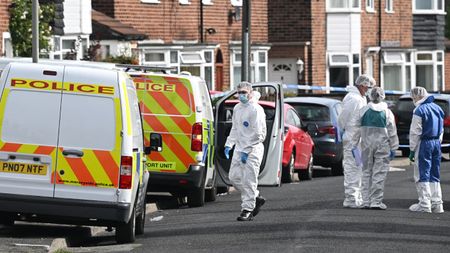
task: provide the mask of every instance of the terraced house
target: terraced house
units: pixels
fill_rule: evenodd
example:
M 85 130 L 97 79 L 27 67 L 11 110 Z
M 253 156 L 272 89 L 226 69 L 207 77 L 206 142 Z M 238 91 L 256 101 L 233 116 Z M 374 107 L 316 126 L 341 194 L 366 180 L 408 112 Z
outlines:
M 371 73 L 382 87 L 388 90 L 408 91 L 412 87 L 419 85 L 431 90 L 441 90 L 445 88 L 444 53 L 444 33 L 445 21 L 444 0 L 330 0 L 308 1 L 272 0 L 269 4 L 269 41 L 272 45 L 269 55 L 269 62 L 276 60 L 275 66 L 283 64 L 282 70 L 285 76 L 297 76 L 300 83 L 333 87 L 344 87 L 352 83 L 360 73 Z M 303 66 L 295 64 L 300 59 Z

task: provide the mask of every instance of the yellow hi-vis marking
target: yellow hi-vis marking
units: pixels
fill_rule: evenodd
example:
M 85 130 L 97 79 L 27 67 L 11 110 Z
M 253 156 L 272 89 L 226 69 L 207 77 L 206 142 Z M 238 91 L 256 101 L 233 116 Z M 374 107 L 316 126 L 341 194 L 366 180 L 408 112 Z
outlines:
M 107 95 L 114 96 L 114 87 L 110 86 L 95 85 L 91 84 L 86 84 L 67 82 L 66 83 L 48 80 L 40 80 L 24 79 L 13 78 L 11 81 L 11 87 L 41 90 L 52 90 L 70 92 L 88 94 L 94 94 Z

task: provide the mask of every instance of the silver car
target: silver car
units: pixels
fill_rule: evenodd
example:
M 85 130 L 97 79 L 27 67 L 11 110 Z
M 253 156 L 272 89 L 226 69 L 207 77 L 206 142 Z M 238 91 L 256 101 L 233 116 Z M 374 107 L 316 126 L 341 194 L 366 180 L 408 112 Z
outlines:
M 314 164 L 325 167 L 331 167 L 332 175 L 342 175 L 343 171 L 342 163 L 343 153 L 343 146 L 340 131 L 338 127 L 338 116 L 342 110 L 341 101 L 336 99 L 319 97 L 296 97 L 294 98 L 286 98 L 284 102 L 289 104 L 295 108 L 304 123 L 308 125 L 308 131 L 314 142 L 315 147 L 314 152 Z

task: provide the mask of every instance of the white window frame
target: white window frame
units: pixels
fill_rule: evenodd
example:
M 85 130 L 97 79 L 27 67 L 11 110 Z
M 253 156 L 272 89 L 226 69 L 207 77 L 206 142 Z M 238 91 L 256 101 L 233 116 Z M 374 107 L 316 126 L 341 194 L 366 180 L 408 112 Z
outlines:
M 445 56 L 444 51 L 440 50 L 435 50 L 437 51 L 416 51 L 414 55 L 414 61 L 415 65 L 414 70 L 416 66 L 425 65 L 431 65 L 433 68 L 433 89 L 434 91 L 441 90 L 445 90 L 445 63 L 444 65 L 445 60 Z M 441 87 L 439 87 L 438 80 L 437 76 L 438 78 L 437 72 L 438 66 L 442 66 L 442 80 Z M 419 60 L 417 56 L 421 54 L 431 54 L 432 56 L 432 60 Z M 439 54 L 443 55 L 442 56 L 442 60 L 438 62 L 437 55 Z M 417 72 L 416 69 L 414 73 Z
M 384 89 L 387 90 L 386 85 L 384 82 L 384 68 L 388 66 L 400 66 L 401 84 L 400 83 L 401 89 L 401 91 L 405 92 L 406 90 L 406 67 L 407 65 L 411 65 L 411 62 L 407 63 L 406 60 L 405 52 L 394 51 L 386 51 L 382 53 L 381 74 L 380 86 Z M 389 54 L 398 55 L 400 55 L 400 60 L 389 60 L 388 56 Z
M 365 0 L 366 4 L 366 12 L 372 13 L 376 13 L 375 12 L 374 0 Z
M 394 13 L 394 0 L 386 0 L 385 3 L 385 12 L 388 13 Z
M 158 4 L 161 2 L 158 0 L 140 0 L 142 4 L 143 3 L 156 4 Z
M 211 0 L 202 0 L 203 5 L 213 5 L 213 1 Z
M 182 51 L 184 52 L 180 52 L 179 55 L 178 55 L 181 61 L 180 65 L 199 65 L 205 63 L 204 55 L 202 51 L 191 51 L 193 52 L 187 51 Z M 185 56 L 189 54 L 194 55 L 199 55 L 197 56 L 201 59 L 197 60 L 191 60 L 185 59 Z
M 2 35 L 2 49 L 1 56 L 9 57 L 13 57 L 13 52 L 7 52 L 6 49 L 7 44 L 9 44 L 12 48 L 11 36 L 9 32 L 3 32 Z
M 243 0 L 230 0 L 232 6 L 239 7 L 241 7 L 243 3 Z
M 412 0 L 413 15 L 414 14 L 446 14 L 445 9 L 445 0 L 429 0 L 432 1 L 432 5 L 431 9 L 416 9 L 416 1 L 418 0 Z M 442 9 L 438 9 L 438 5 L 439 1 L 441 3 Z M 424 0 L 419 0 L 422 1 L 426 1 Z
M 268 49 L 253 49 L 251 52 L 251 60 L 250 67 L 252 71 L 250 77 L 251 78 L 250 82 L 254 82 L 267 81 L 268 79 Z M 237 85 L 234 81 L 234 68 L 242 67 L 242 62 L 236 60 L 236 55 L 241 54 L 241 50 L 236 50 L 232 49 L 230 56 L 231 61 L 230 68 L 230 89 L 235 89 L 233 88 Z M 265 80 L 260 80 L 260 67 L 265 68 L 265 74 L 264 76 Z M 260 62 L 259 56 L 260 52 L 264 54 L 265 60 L 264 62 Z
M 349 7 L 331 7 L 330 1 L 334 1 L 332 0 L 326 0 L 326 11 L 327 13 L 334 12 L 359 12 L 361 11 L 360 4 L 360 0 L 346 0 L 347 2 L 347 6 Z M 358 6 L 354 7 L 354 3 L 358 4 L 356 5 Z
M 329 87 L 333 87 L 335 86 L 331 86 L 330 79 L 330 68 L 335 67 L 346 67 L 349 72 L 348 73 L 348 78 L 349 83 L 346 85 L 353 85 L 355 79 L 354 70 L 356 68 L 358 68 L 358 72 L 357 75 L 360 75 L 361 71 L 361 56 L 358 52 L 353 53 L 341 52 L 328 52 L 326 58 L 327 56 L 326 81 L 326 86 Z M 338 62 L 333 60 L 333 56 L 342 56 L 344 55 L 347 56 L 348 60 L 347 62 Z M 358 62 L 356 63 L 353 62 L 353 57 L 354 55 L 358 55 Z
M 71 52 L 71 50 L 69 49 L 64 49 L 62 48 L 63 44 L 63 41 L 75 41 L 75 44 L 78 39 L 81 39 L 81 41 L 85 40 L 86 41 L 86 45 L 90 45 L 90 42 L 89 35 L 73 35 L 69 36 L 52 36 L 52 37 L 50 41 L 52 45 L 52 49 L 49 53 L 49 58 L 52 59 L 59 59 L 54 56 L 58 56 L 60 60 L 63 60 L 65 54 Z M 84 56 L 83 48 L 83 44 L 84 43 L 80 42 L 77 53 L 77 59 L 75 60 L 81 60 Z M 59 39 L 59 50 L 57 51 L 55 50 L 56 46 L 54 43 L 55 39 Z
M 190 5 L 191 4 L 190 0 L 179 0 L 179 4 L 182 5 Z
M 383 55 L 383 62 L 387 64 L 385 65 L 398 64 L 403 64 L 405 62 L 405 58 L 404 53 L 400 52 L 383 52 L 382 57 Z M 396 55 L 400 56 L 400 59 L 398 60 L 393 60 L 389 59 L 388 55 Z

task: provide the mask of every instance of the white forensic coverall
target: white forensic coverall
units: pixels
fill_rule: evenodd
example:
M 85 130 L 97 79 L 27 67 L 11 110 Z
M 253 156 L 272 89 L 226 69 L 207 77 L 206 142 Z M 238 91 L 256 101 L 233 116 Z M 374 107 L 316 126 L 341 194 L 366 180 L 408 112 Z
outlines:
M 361 95 L 357 87 L 353 86 L 347 86 L 348 93 L 343 100 L 343 108 L 338 120 L 338 124 L 342 132 L 344 132 L 343 137 L 343 146 L 344 152 L 343 156 L 344 180 L 344 188 L 345 198 L 343 204 L 344 207 L 356 207 L 362 204 L 360 189 L 361 177 L 361 166 L 357 166 L 351 150 L 360 143 L 353 143 L 352 139 L 355 134 L 359 134 L 360 129 L 357 125 L 358 118 L 354 115 L 358 115 L 361 108 L 367 105 L 367 101 L 365 97 Z
M 254 93 L 254 97 L 247 103 L 239 103 L 233 108 L 232 128 L 228 137 L 225 145 L 231 148 L 235 145 L 233 156 L 229 173 L 229 178 L 234 187 L 241 193 L 241 211 L 245 210 L 252 211 L 255 206 L 255 200 L 259 193 L 257 189 L 259 171 L 264 153 L 264 147 L 263 142 L 266 136 L 266 116 L 262 107 L 257 102 L 259 95 Z M 241 152 L 248 153 L 248 158 L 246 163 L 241 163 Z
M 360 139 L 358 134 L 354 134 L 354 144 L 361 140 L 361 149 L 363 165 L 362 171 L 361 194 L 364 207 L 379 208 L 383 206 L 384 185 L 385 179 L 389 170 L 390 155 L 390 151 L 398 149 L 399 143 L 396 128 L 394 115 L 385 102 L 373 103 L 371 102 L 360 110 L 359 115 L 358 126 L 360 126 Z

